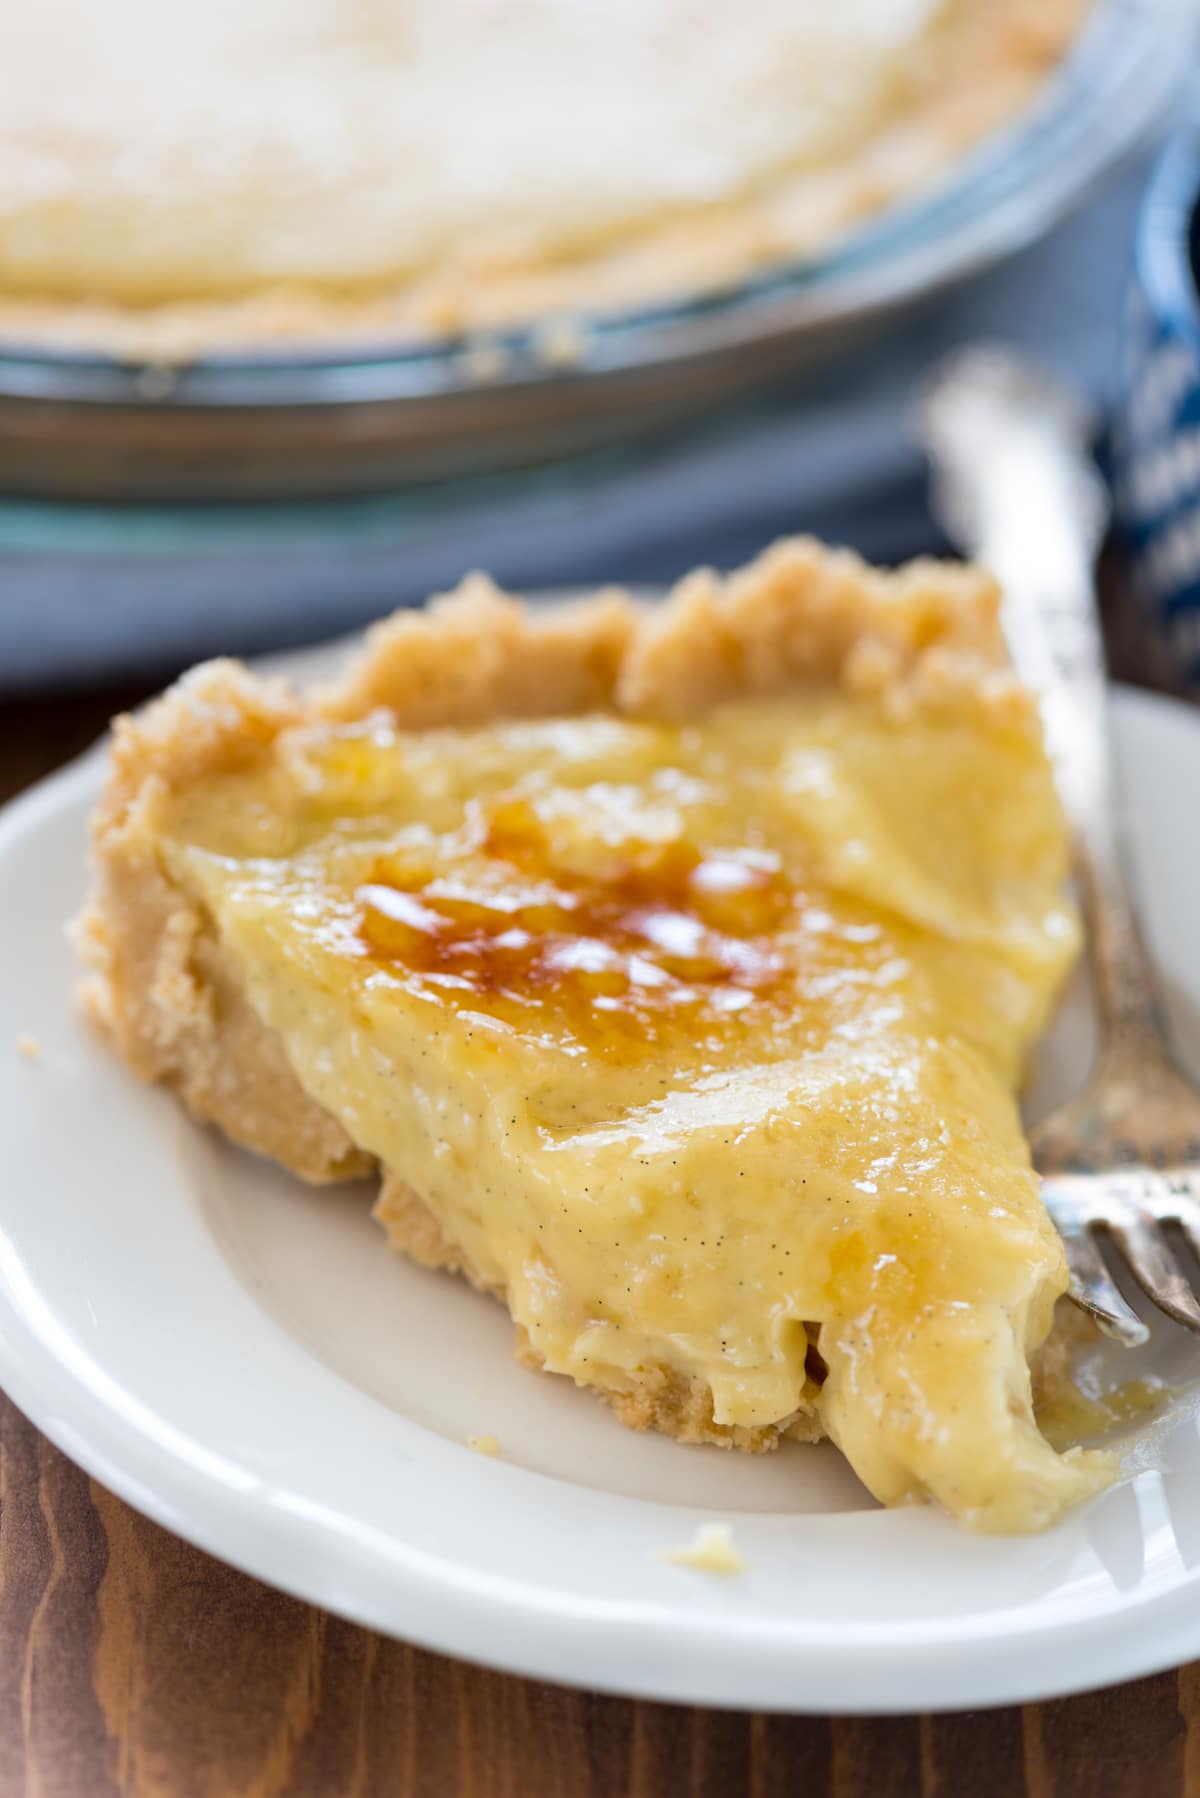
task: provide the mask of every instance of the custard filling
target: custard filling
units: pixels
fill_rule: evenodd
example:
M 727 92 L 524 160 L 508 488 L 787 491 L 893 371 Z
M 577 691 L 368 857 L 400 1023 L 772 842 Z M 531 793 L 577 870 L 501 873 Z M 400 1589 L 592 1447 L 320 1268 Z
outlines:
M 612 1394 L 633 1390 L 652 1368 L 704 1386 L 716 1427 L 787 1431 L 816 1416 L 871 1491 L 887 1504 L 932 1498 L 969 1525 L 1000 1530 L 1039 1528 L 1109 1477 L 1105 1457 L 1050 1448 L 1032 1419 L 1029 1367 L 1067 1282 L 1062 1247 L 1041 1205 L 1013 1093 L 1077 946 L 1058 805 L 1036 734 L 1001 711 L 925 710 L 900 721 L 873 699 L 805 691 L 785 698 L 734 700 L 679 725 L 600 715 L 408 733 L 384 719 L 294 725 L 239 766 L 158 795 L 157 850 L 169 879 L 194 897 L 304 1088 L 387 1173 L 417 1195 L 477 1279 L 500 1292 L 545 1367 Z

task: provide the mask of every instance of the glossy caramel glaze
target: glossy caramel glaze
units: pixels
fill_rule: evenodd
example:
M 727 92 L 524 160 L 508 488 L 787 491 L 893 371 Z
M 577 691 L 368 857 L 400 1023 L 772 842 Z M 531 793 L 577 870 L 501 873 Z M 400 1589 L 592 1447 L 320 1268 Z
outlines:
M 697 1030 L 754 1006 L 778 1002 L 790 968 L 778 932 L 797 904 L 797 893 L 774 851 L 732 848 L 707 854 L 688 843 L 628 841 L 606 862 L 587 870 L 556 867 L 549 833 L 533 804 L 515 798 L 492 811 L 480 833 L 477 873 L 440 874 L 397 857 L 381 861 L 355 896 L 363 909 L 362 940 L 382 964 L 407 971 L 454 1004 L 478 1006 L 513 1023 L 549 1005 L 583 1045 L 602 1054 L 629 1054 L 638 1042 L 653 1044 L 664 1027 Z

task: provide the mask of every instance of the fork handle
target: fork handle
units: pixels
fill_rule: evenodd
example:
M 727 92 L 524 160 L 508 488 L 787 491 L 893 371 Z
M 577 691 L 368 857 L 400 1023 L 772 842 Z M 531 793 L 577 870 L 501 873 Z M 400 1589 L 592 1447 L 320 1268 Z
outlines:
M 1108 497 L 1088 451 L 1089 422 L 1073 397 L 1007 351 L 969 351 L 939 379 L 927 400 L 926 430 L 934 460 L 935 494 L 956 535 L 999 579 L 1004 593 L 1002 620 L 1015 668 L 1040 699 L 1046 738 L 1064 805 L 1076 837 L 1076 859 L 1100 1016 L 1102 1054 L 1168 1056 L 1151 968 L 1130 899 L 1110 745 L 1108 683 L 1092 571 L 1107 519 Z

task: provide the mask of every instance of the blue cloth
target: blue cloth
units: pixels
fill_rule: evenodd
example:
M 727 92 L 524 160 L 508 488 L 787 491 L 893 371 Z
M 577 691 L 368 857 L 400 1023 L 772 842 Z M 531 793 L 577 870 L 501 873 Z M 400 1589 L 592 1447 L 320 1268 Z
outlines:
M 384 499 L 243 509 L 98 508 L 0 500 L 0 692 L 57 689 L 130 677 L 164 678 L 205 654 L 259 652 L 315 641 L 454 583 L 466 569 L 482 566 L 515 589 L 603 581 L 666 582 L 697 563 L 733 566 L 779 534 L 806 529 L 888 561 L 940 545 L 923 499 L 924 474 L 907 429 L 912 389 L 923 368 L 955 344 L 984 335 L 1020 341 L 1107 400 L 1114 386 L 1122 306 L 1136 211 L 1149 164 L 1143 155 L 1128 165 L 1048 240 L 1001 268 L 929 303 L 819 373 L 780 383 L 767 397 L 636 448 L 533 474 L 499 477 Z

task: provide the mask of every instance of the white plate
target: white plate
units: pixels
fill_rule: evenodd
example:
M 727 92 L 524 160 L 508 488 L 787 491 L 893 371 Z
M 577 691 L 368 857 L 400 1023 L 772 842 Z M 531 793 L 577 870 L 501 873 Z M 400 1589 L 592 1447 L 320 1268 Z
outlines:
M 77 1020 L 73 962 L 61 925 L 83 894 L 85 818 L 101 773 L 94 755 L 29 794 L 0 818 L 0 926 L 6 951 L 0 994 L 0 1136 L 6 1153 L 0 1213 L 0 1381 L 59 1447 L 141 1510 L 242 1569 L 351 1618 L 444 1651 L 532 1675 L 639 1695 L 717 1704 L 820 1711 L 918 1710 L 1027 1700 L 1146 1673 L 1200 1653 L 1200 1435 L 1185 1396 L 1128 1445 L 1140 1472 L 1048 1534 L 1027 1540 L 973 1538 L 929 1510 L 879 1511 L 828 1446 L 751 1459 L 625 1432 L 592 1396 L 516 1366 L 504 1312 L 453 1279 L 426 1274 L 388 1254 L 363 1190 L 315 1194 L 189 1124 L 166 1095 L 138 1087 Z M 1180 1040 L 1200 1051 L 1200 837 L 1200 715 L 1151 697 L 1122 694 L 1117 715 L 1152 940 L 1169 978 Z M 749 1570 L 724 1580 L 667 1564 L 659 1557 L 709 1519 L 729 1520 Z M 1071 1084 L 1088 1058 L 1086 1004 L 1070 1002 L 1042 1079 L 1042 1093 Z M 1200 1370 L 1192 1339 L 1157 1325 L 1149 1363 L 1180 1384 Z M 470 1433 L 497 1434 L 504 1456 L 486 1460 L 464 1446 Z M 36 1036 L 44 1056 L 30 1063 L 16 1052 L 20 1033 Z

